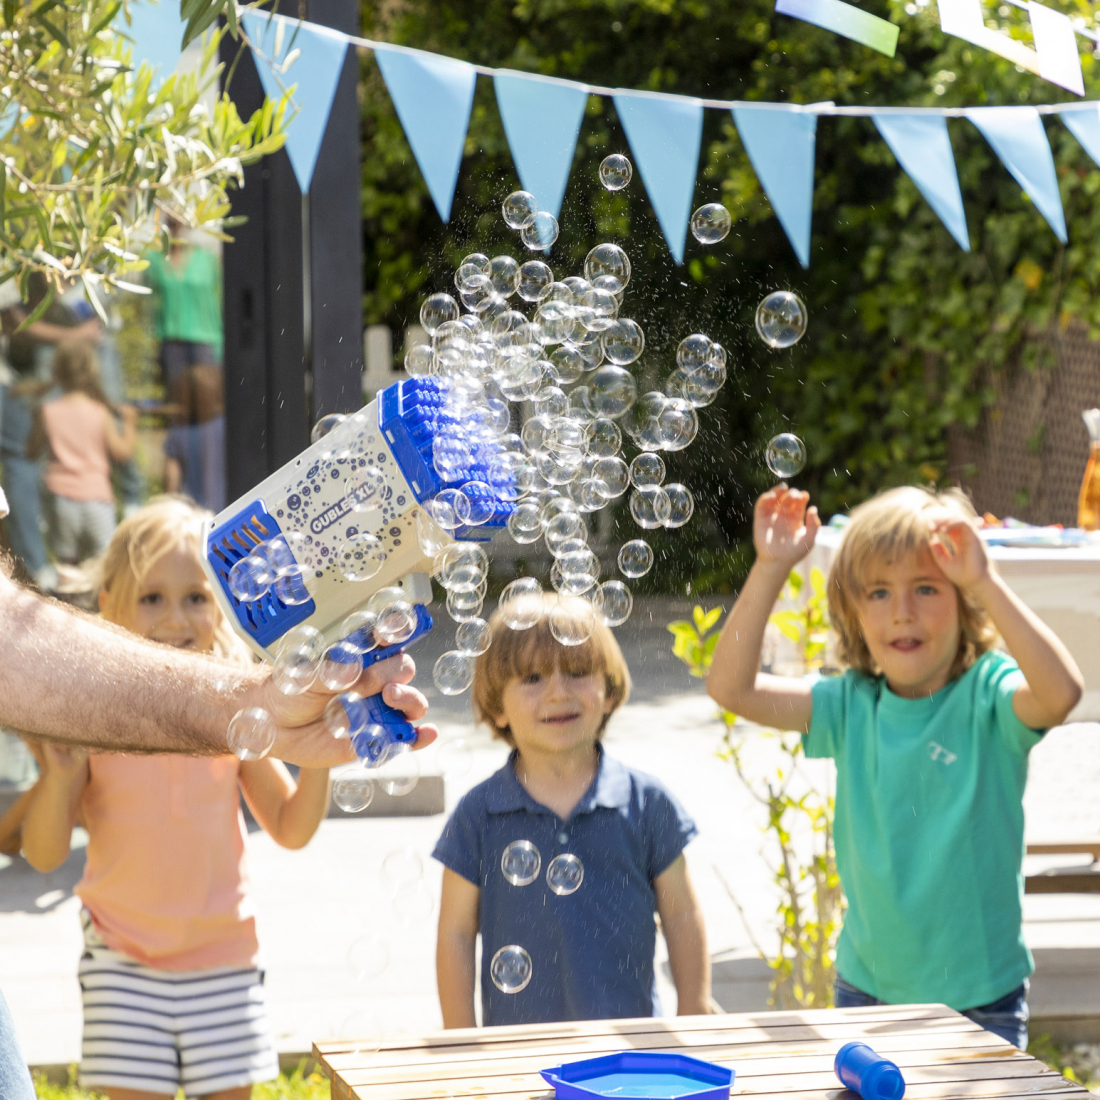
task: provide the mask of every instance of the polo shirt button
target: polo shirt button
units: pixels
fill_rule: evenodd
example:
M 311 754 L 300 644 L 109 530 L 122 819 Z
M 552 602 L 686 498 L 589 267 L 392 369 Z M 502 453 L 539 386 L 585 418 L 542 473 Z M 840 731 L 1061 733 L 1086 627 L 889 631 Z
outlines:
M 566 844 L 569 839 L 568 835 L 564 832 L 560 832 L 557 837 L 558 844 Z

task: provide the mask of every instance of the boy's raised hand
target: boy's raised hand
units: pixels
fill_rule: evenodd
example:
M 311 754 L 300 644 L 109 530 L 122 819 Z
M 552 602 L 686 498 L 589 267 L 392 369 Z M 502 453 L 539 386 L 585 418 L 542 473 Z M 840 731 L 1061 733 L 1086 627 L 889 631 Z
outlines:
M 813 547 L 820 521 L 816 506 L 809 507 L 809 494 L 780 484 L 762 495 L 757 502 L 754 515 L 754 544 L 758 560 L 781 565 L 789 569 L 805 557 Z
M 941 517 L 929 521 L 928 527 L 931 534 L 930 549 L 933 559 L 950 582 L 959 588 L 971 588 L 987 578 L 990 572 L 989 559 L 985 546 L 976 529 L 976 524 L 957 517 Z

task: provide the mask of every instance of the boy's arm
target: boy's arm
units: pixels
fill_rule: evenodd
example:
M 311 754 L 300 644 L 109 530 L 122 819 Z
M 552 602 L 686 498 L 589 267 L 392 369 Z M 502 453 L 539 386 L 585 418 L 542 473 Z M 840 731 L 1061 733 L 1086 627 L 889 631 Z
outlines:
M 973 526 L 961 521 L 938 521 L 933 527 L 932 553 L 943 572 L 957 587 L 966 589 L 985 609 L 1026 678 L 1013 697 L 1013 710 L 1022 723 L 1034 729 L 1044 729 L 1061 724 L 1081 698 L 1084 678 L 1068 650 L 1051 629 L 1022 602 L 990 565 L 984 544 Z
M 27 862 L 39 872 L 49 872 L 61 865 L 69 854 L 72 830 L 76 822 L 81 796 L 89 778 L 87 754 L 84 750 L 43 743 L 42 748 L 43 773 L 32 792 L 22 824 L 22 850 Z
M 807 508 L 809 495 L 780 485 L 764 495 L 757 502 L 754 519 L 754 540 L 757 558 L 735 604 L 725 622 L 707 679 L 707 691 L 722 707 L 759 724 L 807 732 L 812 714 L 811 685 L 801 680 L 764 674 L 758 671 L 767 621 L 791 569 L 811 550 L 819 523 L 816 508 Z
M 678 1016 L 710 1013 L 711 974 L 703 916 L 691 882 L 685 857 L 682 852 L 673 863 L 654 880 L 658 911 L 669 954 L 669 961 L 678 1001 L 677 1010 Z
M 35 794 L 35 788 L 33 787 L 22 793 L 0 818 L 0 854 L 12 856 L 20 852 L 22 845 L 22 830 L 25 817 L 30 804 Z
M 258 823 L 280 846 L 290 849 L 301 849 L 312 838 L 328 810 L 330 790 L 328 768 L 300 768 L 297 785 L 281 761 L 267 757 L 262 759 L 243 762 L 240 767 L 240 783 L 247 805 Z
M 444 867 L 437 945 L 437 986 L 445 1028 L 476 1027 L 474 1006 L 476 937 L 478 932 L 479 888 L 449 868 Z
M 124 404 L 119 407 L 119 413 L 122 423 L 121 431 L 116 425 L 114 414 L 111 410 L 105 409 L 105 432 L 107 448 L 110 456 L 114 461 L 120 463 L 128 461 L 133 455 L 135 449 L 138 412 L 136 406 Z
M 45 428 L 44 418 L 41 407 L 36 407 L 32 414 L 32 425 L 26 441 L 24 453 L 26 458 L 30 460 L 36 460 L 48 450 L 48 438 Z

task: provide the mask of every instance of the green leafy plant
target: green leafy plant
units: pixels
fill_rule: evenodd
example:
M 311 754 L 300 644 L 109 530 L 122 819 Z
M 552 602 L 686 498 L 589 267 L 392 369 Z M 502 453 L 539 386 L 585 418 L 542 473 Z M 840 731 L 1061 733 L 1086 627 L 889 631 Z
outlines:
M 766 809 L 766 831 L 778 847 L 779 859 L 772 869 L 782 897 L 777 909 L 779 950 L 771 956 L 757 943 L 757 949 L 773 969 L 770 1002 L 777 1008 L 811 1008 L 831 1005 L 835 973 L 835 948 L 844 906 L 833 844 L 834 801 L 832 795 L 817 790 L 798 766 L 802 757 L 801 736 L 794 732 L 753 730 L 748 733 L 732 712 L 721 708 L 718 715 L 723 725 L 722 747 L 718 755 L 729 763 L 750 794 Z M 770 620 L 783 635 L 798 645 L 806 671 L 816 671 L 822 666 L 829 623 L 824 577 L 816 567 L 810 574 L 810 593 L 800 606 L 775 612 Z M 704 678 L 710 668 L 719 635 L 716 626 L 722 612 L 717 607 L 708 612 L 696 605 L 691 619 L 667 624 L 673 636 L 673 651 L 695 677 Z M 774 771 L 762 772 L 747 761 L 745 750 L 746 738 L 772 737 L 780 750 L 782 762 Z M 796 603 L 805 583 L 799 573 L 792 572 L 782 594 Z M 808 833 L 812 844 L 808 858 L 800 854 L 801 838 Z M 729 885 L 725 884 L 732 901 L 741 908 Z

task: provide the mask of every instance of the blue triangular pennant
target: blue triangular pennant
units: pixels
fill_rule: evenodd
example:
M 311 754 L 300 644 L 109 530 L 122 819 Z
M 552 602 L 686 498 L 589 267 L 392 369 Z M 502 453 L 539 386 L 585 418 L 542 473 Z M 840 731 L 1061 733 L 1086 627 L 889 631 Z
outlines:
M 815 145 L 817 114 L 792 108 L 778 109 L 770 107 L 736 107 L 731 109 L 737 130 L 758 178 L 802 266 L 808 268 L 811 236 Z
M 1060 241 L 1066 244 L 1067 238 L 1064 216 L 1053 159 L 1040 114 L 1032 107 L 967 108 L 964 114 L 980 131 L 992 147 L 1000 160 L 1019 184 L 1051 227 Z
M 180 16 L 180 5 L 178 0 L 136 0 L 130 6 L 131 22 L 129 28 L 120 16 L 113 25 L 133 39 L 132 60 L 135 68 L 143 62 L 158 70 L 158 79 L 154 81 L 155 86 L 174 71 L 181 55 L 181 44 L 186 25 Z
M 302 194 L 308 192 L 338 82 L 342 72 L 349 41 L 346 35 L 320 25 L 249 10 L 240 16 L 246 33 L 265 57 L 255 57 L 257 70 L 266 95 L 271 99 L 279 99 L 286 88 L 294 86 L 292 101 L 297 111 L 287 124 L 285 146 Z M 299 55 L 292 60 L 285 73 L 273 71 L 272 64 L 281 65 L 289 54 L 296 51 Z
M 375 56 L 402 126 L 442 221 L 448 222 L 461 163 L 476 81 L 476 70 L 465 62 L 417 50 L 377 45 Z
M 703 102 L 695 98 L 631 91 L 619 89 L 613 95 L 616 109 L 634 156 L 647 193 L 671 253 L 678 264 L 683 262 L 688 224 L 690 219 L 701 143 L 703 116 Z
M 535 198 L 540 209 L 558 216 L 566 187 L 589 93 L 586 86 L 567 81 L 500 69 L 494 76 L 495 95 L 508 142 L 521 183 Z
M 872 116 L 875 125 L 908 176 L 964 251 L 970 251 L 967 223 L 945 117 L 933 114 L 889 112 Z
M 1086 109 L 1063 109 L 1060 113 L 1061 120 L 1071 132 L 1087 153 L 1096 163 L 1100 165 L 1100 105 L 1092 104 Z

